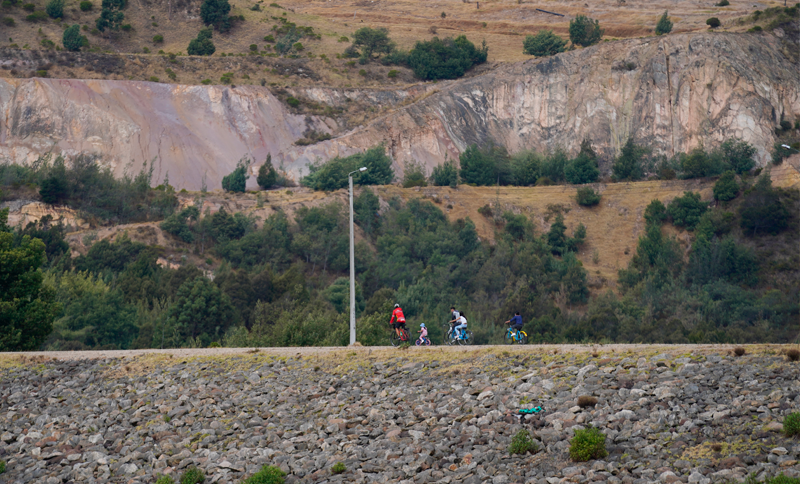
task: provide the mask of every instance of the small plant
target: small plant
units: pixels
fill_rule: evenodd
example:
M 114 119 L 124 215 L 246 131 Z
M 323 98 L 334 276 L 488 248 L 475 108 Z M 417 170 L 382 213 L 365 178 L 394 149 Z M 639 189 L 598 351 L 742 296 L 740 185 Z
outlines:
M 31 12 L 35 11 L 35 4 L 31 3 L 25 3 L 27 4 L 23 4 L 22 8 L 26 11 Z
M 741 347 L 738 347 L 733 350 L 735 356 L 740 357 L 745 355 L 747 353 L 746 352 L 745 348 Z
M 292 96 L 289 96 L 286 101 L 289 106 L 295 108 L 299 107 L 300 103 L 300 101 L 296 98 Z
M 367 73 L 367 71 L 363 69 L 360 69 L 358 74 L 362 76 L 362 77 L 366 77 Z
M 31 22 L 36 22 L 43 21 L 47 20 L 48 17 L 46 13 L 42 11 L 35 11 L 29 15 L 26 16 L 26 21 Z
M 162 43 L 164 40 L 164 39 L 163 35 L 159 34 L 158 34 L 154 36 L 152 40 L 154 44 Z
M 159 78 L 156 76 L 150 76 L 149 79 L 150 82 L 159 82 Z
M 582 206 L 594 206 L 600 203 L 601 195 L 589 187 L 582 187 L 577 189 L 576 199 L 577 203 Z
M 597 397 L 584 395 L 579 397 L 576 404 L 582 408 L 593 407 L 597 404 L 598 401 Z
M 341 474 L 347 471 L 345 464 L 342 462 L 338 462 L 332 466 L 330 471 L 334 474 Z
M 707 19 L 706 23 L 709 27 L 709 28 L 713 29 L 718 27 L 722 25 L 719 19 L 715 17 L 710 17 L 712 18 Z
M 338 42 L 348 42 L 350 41 L 348 37 L 344 36 L 341 36 L 338 40 Z
M 233 77 L 233 73 L 229 72 L 225 73 L 221 76 L 220 81 L 224 84 L 230 84 L 232 81 Z
M 397 77 L 398 73 L 398 71 L 396 70 L 390 70 L 386 76 L 393 79 Z
M 301 51 L 304 50 L 304 47 L 302 43 L 298 42 L 294 44 L 293 43 L 292 48 L 297 51 Z
M 166 475 L 159 475 L 157 479 L 155 484 L 175 484 L 175 483 L 174 479 L 170 476 Z
M 268 35 L 264 37 L 263 40 L 268 43 L 275 43 L 276 41 L 273 35 Z
M 150 49 L 147 47 L 143 47 L 142 51 L 146 54 L 150 53 Z
M 800 435 L 800 412 L 794 412 L 787 415 L 784 419 L 783 426 L 783 430 L 786 437 L 791 437 Z
M 55 43 L 52 41 L 48 39 L 42 39 L 40 43 L 44 48 L 51 49 L 55 47 Z
M 443 19 L 446 18 L 447 15 L 446 12 L 443 11 L 441 14 L 441 18 Z
M 220 348 L 221 346 L 219 342 L 213 341 L 215 342 L 211 342 L 208 347 L 211 348 Z
M 2 20 L 2 24 L 9 27 L 13 27 L 15 24 L 15 22 L 13 18 L 9 17 L 4 17 Z
M 795 349 L 791 349 L 786 352 L 786 355 L 789 361 L 795 362 L 799 360 L 800 360 L 800 350 Z
M 130 24 L 124 24 L 121 26 L 121 30 L 128 32 L 132 30 L 132 25 Z
M 85 0 L 80 2 L 79 7 L 81 11 L 86 12 L 92 10 L 93 6 L 93 3 L 89 1 Z
M 720 0 L 716 5 L 716 6 L 721 7 L 729 6 L 730 4 L 729 0 Z
M 532 438 L 529 431 L 526 429 L 520 429 L 512 439 L 509 449 L 509 454 L 523 454 L 536 452 L 538 446 Z
M 205 79 L 201 81 L 201 84 L 205 85 L 209 85 L 213 82 L 209 79 Z
M 254 52 L 258 51 L 258 47 L 257 44 L 250 44 L 249 46 L 249 50 L 252 52 Z
M 170 416 L 165 414 L 163 417 L 163 421 L 167 423 L 169 423 L 171 421 L 171 417 Z
M 261 470 L 251 476 L 243 481 L 242 484 L 283 484 L 286 473 L 282 471 L 279 467 L 273 466 L 263 466 Z
M 608 453 L 605 448 L 606 435 L 598 429 L 594 427 L 589 427 L 585 429 L 576 430 L 573 438 L 571 439 L 569 453 L 571 459 L 577 462 L 584 462 L 593 459 L 600 459 L 606 457 Z
M 47 77 L 48 72 L 46 71 L 48 70 L 37 70 L 36 72 L 36 76 L 44 78 Z
M 2 460 L 0 460 L 0 474 L 1 474 L 5 473 L 6 469 L 6 462 Z
M 198 469 L 197 467 L 191 466 L 185 471 L 180 480 L 180 484 L 197 484 L 201 483 L 205 481 L 206 477 L 202 470 Z

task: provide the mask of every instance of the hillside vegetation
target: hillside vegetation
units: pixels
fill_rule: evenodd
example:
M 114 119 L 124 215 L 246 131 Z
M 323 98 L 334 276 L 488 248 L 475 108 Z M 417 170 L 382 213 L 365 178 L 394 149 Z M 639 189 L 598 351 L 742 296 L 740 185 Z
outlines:
M 734 177 L 705 182 L 653 182 L 599 185 L 600 206 L 581 208 L 575 201 L 576 187 L 506 188 L 435 187 L 406 190 L 391 186 L 358 189 L 355 206 L 359 236 L 356 253 L 359 342 L 370 345 L 387 343 L 387 317 L 395 301 L 402 305 L 414 331 L 424 321 L 438 342 L 451 304 L 465 312 L 478 343 L 502 342 L 503 322 L 515 311 L 521 311 L 532 342 L 785 342 L 797 339 L 798 256 L 796 250 L 800 196 L 795 188 L 774 187 L 769 172 Z M 95 167 L 63 168 L 59 163 L 41 165 L 17 190 L 39 186 L 39 192 L 103 220 L 111 217 L 119 222 L 155 219 L 169 242 L 169 248 L 135 240 L 139 228 L 117 231 L 117 238 L 97 240 L 97 231 L 75 237 L 85 249 L 74 259 L 65 240 L 65 228 L 48 219 L 23 227 L 5 227 L 2 253 L 9 260 L 27 253 L 22 272 L 9 271 L 9 277 L 34 277 L 25 290 L 40 307 L 21 303 L 9 292 L 3 296 L 22 319 L 31 311 L 52 311 L 53 324 L 4 342 L 4 349 L 45 347 L 52 349 L 235 346 L 339 345 L 348 342 L 347 215 L 340 197 L 272 190 L 224 201 L 203 192 L 179 198 L 167 182 L 150 191 L 147 171 L 132 179 L 117 181 Z M 604 279 L 598 268 L 607 258 L 617 263 Z M 728 201 L 709 206 L 710 192 Z M 786 162 L 781 166 L 794 175 L 782 180 L 796 180 L 796 171 Z M 115 192 L 128 194 L 119 200 L 101 195 Z M 632 240 L 623 250 L 617 239 Z

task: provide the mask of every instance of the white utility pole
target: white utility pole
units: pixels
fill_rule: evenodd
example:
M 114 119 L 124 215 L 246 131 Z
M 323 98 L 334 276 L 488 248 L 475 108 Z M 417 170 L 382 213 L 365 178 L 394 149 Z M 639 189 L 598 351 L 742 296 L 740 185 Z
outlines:
M 353 174 L 366 171 L 367 167 L 363 167 L 348 174 L 349 183 L 350 227 L 350 345 L 355 344 L 356 340 L 355 298 L 355 282 L 354 259 L 354 220 L 353 197 Z

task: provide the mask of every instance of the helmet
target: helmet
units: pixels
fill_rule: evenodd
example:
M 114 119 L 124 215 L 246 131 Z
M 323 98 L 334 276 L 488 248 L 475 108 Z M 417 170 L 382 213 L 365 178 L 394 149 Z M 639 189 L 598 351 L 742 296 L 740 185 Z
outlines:
M 395 304 L 394 306 L 395 308 L 399 308 L 401 306 L 399 304 Z
M 420 326 L 420 328 L 424 328 L 427 326 L 423 323 L 421 323 Z

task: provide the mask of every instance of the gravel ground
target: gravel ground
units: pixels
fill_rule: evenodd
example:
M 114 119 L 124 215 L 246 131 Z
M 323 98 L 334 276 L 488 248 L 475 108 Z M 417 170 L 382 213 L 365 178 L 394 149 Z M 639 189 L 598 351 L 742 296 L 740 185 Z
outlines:
M 800 478 L 800 439 L 783 436 L 783 420 L 800 409 L 800 363 L 787 361 L 779 346 L 745 346 L 746 354 L 736 358 L 729 347 L 624 345 L 532 346 L 521 347 L 423 348 L 311 348 L 182 350 L 115 352 L 36 353 L 0 356 L 0 459 L 8 464 L 0 482 L 57 484 L 75 482 L 153 483 L 162 473 L 178 479 L 192 466 L 201 470 L 209 483 L 238 483 L 265 465 L 278 466 L 288 474 L 286 483 L 431 483 L 554 484 L 558 482 L 629 484 L 669 483 L 706 484 L 741 480 L 753 472 L 761 479 L 782 473 Z M 587 462 L 573 462 L 568 455 L 574 433 L 591 425 L 605 434 L 607 455 Z M 523 428 L 533 435 L 536 451 L 520 455 L 508 454 L 512 437 Z M 543 404 L 545 413 L 520 419 L 517 410 Z M 342 461 L 347 471 L 334 475 L 331 466 Z M 597 401 L 578 405 L 580 396 L 593 396 Z

